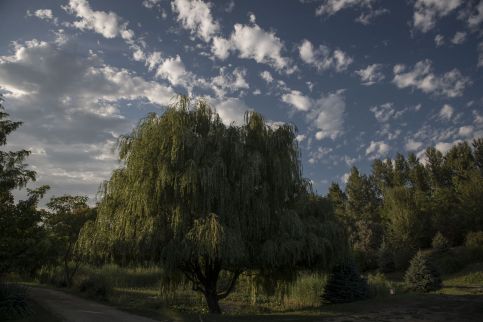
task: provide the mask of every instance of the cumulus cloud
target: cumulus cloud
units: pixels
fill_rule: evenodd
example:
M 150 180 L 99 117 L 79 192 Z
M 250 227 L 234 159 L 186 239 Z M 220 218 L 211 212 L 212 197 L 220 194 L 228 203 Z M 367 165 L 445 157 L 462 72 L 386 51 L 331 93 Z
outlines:
M 342 10 L 349 8 L 358 7 L 369 7 L 376 1 L 372 0 L 325 0 L 316 10 L 316 15 L 320 16 L 321 15 L 332 15 L 337 13 Z
M 270 72 L 268 71 L 264 71 L 260 73 L 260 77 L 267 83 L 271 83 L 274 80 Z
M 370 156 L 373 158 L 380 158 L 387 155 L 387 154 L 390 150 L 390 146 L 383 141 L 371 141 L 369 145 L 366 150 L 366 155 Z
M 325 70 L 332 69 L 338 72 L 346 70 L 349 65 L 353 62 L 353 59 L 344 52 L 338 49 L 331 51 L 327 46 L 321 45 L 317 48 L 315 48 L 310 41 L 305 39 L 302 43 L 298 48 L 300 57 L 304 62 L 311 65 L 315 67 L 319 70 Z
M 363 85 L 369 86 L 383 80 L 385 77 L 381 70 L 382 70 L 382 65 L 380 64 L 371 64 L 366 67 L 366 68 L 358 70 L 355 73 L 359 76 L 361 80 Z
M 221 68 L 218 76 L 214 77 L 211 81 L 211 86 L 215 92 L 218 97 L 222 97 L 226 95 L 226 93 L 231 93 L 242 90 L 249 89 L 250 87 L 246 79 L 246 75 L 247 73 L 245 69 L 237 68 L 228 73 L 226 68 Z
M 439 113 L 440 118 L 447 120 L 450 120 L 452 117 L 454 113 L 454 111 L 453 107 L 447 104 L 445 104 L 441 109 Z
M 466 32 L 456 32 L 454 36 L 452 37 L 451 42 L 456 45 L 461 44 L 466 40 Z
M 438 48 L 439 47 L 443 45 L 444 45 L 444 36 L 440 34 L 437 34 L 434 39 L 435 44 Z
M 293 106 L 294 107 L 298 110 L 304 111 L 308 111 L 312 105 L 312 103 L 311 99 L 305 96 L 299 91 L 295 90 L 291 90 L 290 92 L 283 95 L 282 97 L 282 101 Z
M 432 29 L 433 29 L 438 19 L 446 16 L 461 5 L 463 2 L 463 0 L 416 0 L 414 3 L 413 26 L 417 29 L 423 32 L 427 32 Z
M 412 139 L 410 139 L 405 143 L 405 147 L 406 151 L 416 151 L 422 147 L 423 145 L 423 143 L 419 141 L 416 141 Z
M 132 40 L 134 36 L 134 32 L 127 28 L 127 23 L 122 23 L 121 18 L 113 12 L 96 11 L 91 8 L 87 0 L 69 0 L 69 3 L 63 7 L 66 11 L 77 16 L 80 19 L 73 22 L 72 26 L 81 30 L 91 30 L 102 35 L 104 38 L 113 38 L 120 36 L 126 40 Z
M 394 77 L 393 82 L 397 87 L 401 88 L 414 87 L 424 92 L 442 96 L 453 97 L 457 97 L 462 95 L 466 87 L 471 83 L 469 78 L 461 74 L 461 72 L 456 68 L 440 76 L 433 73 L 432 62 L 428 59 L 417 62 L 412 70 L 407 70 L 406 66 L 402 65 L 395 65 L 393 70 L 394 72 Z
M 186 85 L 189 77 L 190 76 L 187 72 L 183 63 L 179 55 L 175 57 L 171 57 L 164 60 L 158 67 L 156 73 L 156 77 L 168 79 L 172 85 Z
M 355 21 L 364 25 L 368 25 L 372 23 L 376 17 L 378 17 L 389 13 L 390 12 L 388 9 L 382 8 L 378 8 L 380 9 L 370 10 L 366 12 L 362 12 L 355 20 Z
M 384 123 L 387 122 L 392 119 L 396 119 L 400 117 L 402 114 L 406 112 L 406 110 L 405 109 L 397 111 L 393 103 L 388 102 L 378 106 L 374 106 L 370 108 L 370 110 L 374 115 L 378 122 Z
M 171 5 L 174 12 L 178 14 L 177 20 L 181 22 L 184 28 L 191 31 L 191 33 L 196 35 L 208 43 L 219 30 L 219 24 L 212 18 L 210 5 L 200 0 L 174 0 Z
M 244 123 L 244 119 L 245 113 L 253 109 L 245 104 L 241 99 L 235 98 L 220 98 L 218 99 L 210 99 L 209 101 L 219 115 L 222 120 L 224 124 L 229 125 L 231 124 L 240 125 Z
M 470 9 L 470 13 L 468 17 L 466 19 L 468 25 L 471 29 L 475 29 L 479 27 L 479 26 L 483 21 L 483 2 L 479 1 L 474 7 Z
M 32 12 L 28 10 L 27 12 L 27 16 L 31 16 L 36 17 L 42 20 L 51 21 L 55 24 L 59 23 L 58 22 L 58 20 L 56 17 L 55 18 L 51 9 L 39 9 Z
M 35 154 L 29 158 L 29 164 L 39 173 L 39 184 L 50 184 L 53 188 L 52 193 L 59 195 L 64 193 L 85 194 L 93 197 L 101 180 L 107 179 L 110 172 L 116 165 L 115 158 L 110 151 L 119 135 L 129 132 L 133 125 L 121 112 L 125 101 L 144 102 L 159 105 L 168 105 L 174 94 L 172 89 L 159 83 L 146 80 L 125 69 L 121 69 L 107 65 L 95 55 L 80 53 L 78 48 L 70 43 L 50 43 L 34 40 L 23 43 L 16 43 L 10 56 L 0 56 L 0 85 L 6 92 L 6 106 L 13 119 L 24 120 L 25 124 L 9 139 L 9 145 L 20 148 L 34 147 Z
M 308 115 L 308 119 L 310 120 L 317 130 L 315 137 L 317 140 L 321 140 L 325 138 L 330 138 L 334 140 L 343 133 L 344 113 L 346 105 L 342 90 L 334 93 L 330 93 L 326 95 L 322 95 L 319 99 L 315 100 L 311 109 Z
M 259 63 L 267 64 L 278 70 L 284 70 L 289 73 L 293 72 L 289 65 L 289 59 L 283 56 L 282 52 L 284 48 L 282 41 L 273 32 L 269 32 L 264 30 L 254 23 L 250 25 L 234 24 L 234 30 L 228 39 L 220 37 L 215 38 L 213 42 L 212 52 L 218 59 L 226 59 L 229 55 L 231 51 L 237 51 L 240 58 L 248 59 L 252 59 Z

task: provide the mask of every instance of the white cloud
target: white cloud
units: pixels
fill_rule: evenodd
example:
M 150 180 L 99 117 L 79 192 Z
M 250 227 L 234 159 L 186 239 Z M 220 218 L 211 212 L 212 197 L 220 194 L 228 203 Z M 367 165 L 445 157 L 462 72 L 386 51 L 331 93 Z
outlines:
M 466 32 L 456 32 L 452 39 L 451 40 L 452 43 L 458 45 L 458 44 L 462 44 L 466 39 Z
M 146 8 L 151 9 L 159 5 L 161 1 L 162 0 L 143 0 L 142 5 Z
M 244 119 L 245 113 L 252 110 L 249 106 L 248 106 L 241 100 L 237 98 L 223 98 L 221 99 L 209 99 L 210 103 L 214 108 L 219 115 L 222 120 L 224 124 L 229 125 L 233 123 L 237 125 L 241 125 L 244 123 Z
M 342 10 L 353 7 L 370 7 L 375 0 L 325 0 L 324 3 L 319 6 L 316 10 L 316 15 L 320 16 L 321 15 L 332 15 Z
M 439 113 L 439 116 L 443 119 L 450 120 L 452 117 L 454 113 L 454 111 L 453 107 L 447 104 L 445 104 L 441 109 Z
M 178 14 L 177 20 L 181 22 L 184 28 L 190 30 L 192 34 L 195 34 L 206 42 L 209 42 L 219 30 L 219 26 L 218 22 L 214 21 L 211 12 L 210 5 L 200 0 L 174 0 L 171 5 L 174 12 Z
M 437 95 L 451 97 L 457 97 L 462 95 L 466 86 L 471 83 L 469 78 L 462 75 L 460 71 L 456 68 L 440 76 L 438 76 L 433 73 L 432 63 L 430 60 L 426 59 L 415 64 L 414 69 L 407 71 L 405 65 L 395 65 L 393 70 L 394 72 L 394 77 L 393 82 L 398 88 L 414 87 L 426 93 L 431 93 Z
M 413 26 L 417 29 L 423 32 L 427 32 L 432 29 L 433 29 L 438 19 L 448 15 L 451 12 L 460 6 L 463 2 L 463 0 L 416 0 L 414 3 Z
M 450 143 L 446 142 L 440 142 L 435 145 L 435 148 L 444 154 L 447 152 L 455 145 L 462 142 L 461 140 L 457 140 L 455 141 Z
M 371 141 L 369 145 L 366 150 L 366 155 L 371 155 L 372 158 L 380 158 L 384 156 L 386 156 L 390 149 L 390 146 L 383 141 Z
M 338 72 L 346 70 L 349 65 L 353 62 L 353 59 L 344 52 L 338 49 L 331 51 L 327 46 L 321 45 L 317 48 L 315 48 L 310 41 L 305 39 L 299 47 L 299 54 L 302 60 L 306 63 L 314 66 L 319 70 L 333 69 Z
M 260 73 L 260 77 L 267 83 L 271 83 L 274 80 L 270 72 L 268 71 L 264 71 Z
M 347 184 L 349 178 L 351 173 L 349 172 L 345 173 L 345 174 L 341 176 L 341 181 L 346 184 Z
M 218 58 L 222 60 L 226 59 L 230 55 L 230 51 L 232 46 L 231 41 L 221 37 L 214 37 L 213 40 L 212 53 Z
M 312 105 L 312 103 L 311 99 L 305 96 L 301 92 L 296 90 L 293 90 L 288 93 L 283 95 L 282 97 L 282 101 L 293 106 L 298 110 L 303 111 L 308 111 Z
M 383 65 L 379 64 L 370 64 L 372 65 L 368 65 L 365 69 L 361 69 L 354 72 L 359 76 L 361 80 L 363 85 L 369 86 L 383 80 L 385 77 L 381 70 Z
M 405 143 L 405 147 L 406 151 L 415 151 L 421 148 L 423 144 L 422 142 L 413 140 L 414 139 L 410 139 Z
M 362 12 L 355 20 L 355 21 L 364 25 L 368 25 L 372 23 L 375 18 L 381 16 L 390 12 L 389 10 L 384 8 L 379 8 L 381 9 L 370 10 L 367 12 Z
M 218 97 L 222 97 L 226 95 L 226 93 L 232 93 L 240 90 L 249 89 L 250 87 L 246 79 L 246 69 L 236 68 L 230 73 L 226 73 L 226 68 L 221 68 L 219 75 L 213 78 L 211 82 L 212 89 L 213 89 Z
M 470 125 L 466 126 L 463 126 L 458 129 L 458 135 L 464 137 L 469 137 L 473 134 L 474 130 L 474 127 Z
M 156 73 L 156 77 L 164 78 L 169 80 L 171 84 L 176 85 L 186 85 L 188 80 L 189 72 L 188 74 L 183 63 L 179 55 L 174 58 L 168 58 L 163 61 L 158 67 Z
M 434 39 L 435 45 L 438 47 L 442 46 L 443 44 L 444 46 L 444 36 L 441 34 L 437 34 Z
M 11 136 L 9 143 L 14 149 L 33 146 L 36 153 L 29 158 L 28 163 L 39 173 L 38 184 L 48 184 L 52 186 L 52 194 L 60 195 L 65 193 L 84 194 L 94 197 L 101 180 L 107 179 L 112 169 L 118 165 L 111 151 L 119 135 L 128 133 L 135 124 L 123 115 L 121 107 L 126 108 L 126 101 L 133 101 L 142 106 L 143 102 L 164 106 L 168 105 L 175 93 L 171 88 L 155 82 L 146 80 L 129 71 L 107 65 L 95 55 L 81 53 L 76 45 L 70 42 L 61 43 L 57 42 L 50 43 L 34 40 L 23 43 L 16 43 L 13 52 L 10 56 L 0 56 L 0 87 L 7 90 L 6 105 L 12 119 L 28 121 L 28 126 L 23 126 Z
M 76 15 L 81 20 L 74 21 L 72 26 L 81 30 L 92 30 L 100 34 L 106 38 L 113 38 L 120 36 L 126 40 L 132 40 L 134 36 L 134 32 L 127 28 L 127 23 L 121 23 L 121 20 L 119 16 L 113 12 L 96 11 L 92 10 L 87 0 L 69 0 L 69 4 L 64 7 L 68 12 Z
M 282 42 L 274 33 L 265 31 L 257 25 L 250 26 L 238 24 L 234 25 L 234 31 L 231 36 L 231 42 L 233 47 L 239 51 L 239 57 L 242 58 L 253 59 L 259 63 L 266 63 L 278 70 L 287 68 L 289 63 L 287 58 L 283 57 L 282 52 L 284 46 Z
M 317 140 L 321 140 L 325 138 L 330 138 L 334 140 L 343 133 L 344 115 L 346 105 L 342 90 L 334 93 L 330 93 L 327 95 L 322 95 L 319 99 L 314 101 L 312 108 L 308 114 L 308 118 L 313 126 L 317 129 L 316 138 Z
M 470 15 L 467 19 L 468 27 L 476 29 L 483 21 L 483 2 L 479 1 L 477 5 L 475 6 Z
M 57 18 L 53 16 L 53 13 L 51 9 L 39 9 L 33 12 L 27 11 L 27 16 L 33 16 L 38 18 L 42 20 L 51 21 L 55 24 L 57 25 L 58 21 L 58 19 Z
M 399 110 L 399 111 L 395 108 L 394 104 L 389 102 L 378 106 L 374 106 L 370 108 L 370 110 L 374 115 L 378 122 L 384 123 L 387 122 L 392 119 L 396 119 L 403 115 L 408 109 Z

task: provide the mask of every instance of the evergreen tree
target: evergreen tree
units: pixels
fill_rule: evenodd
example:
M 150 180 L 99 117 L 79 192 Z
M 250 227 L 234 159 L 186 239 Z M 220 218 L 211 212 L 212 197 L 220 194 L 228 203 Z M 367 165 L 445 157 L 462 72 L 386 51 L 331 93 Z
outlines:
M 410 263 L 409 267 L 405 274 L 405 283 L 407 288 L 414 291 L 421 292 L 428 292 L 440 289 L 442 284 L 441 278 L 439 273 L 431 263 L 426 256 L 425 256 L 419 251 L 413 258 Z

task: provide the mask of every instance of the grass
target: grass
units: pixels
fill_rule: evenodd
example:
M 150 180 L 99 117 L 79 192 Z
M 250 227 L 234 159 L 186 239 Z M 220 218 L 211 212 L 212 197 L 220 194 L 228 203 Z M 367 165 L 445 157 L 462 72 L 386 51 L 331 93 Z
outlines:
M 47 309 L 40 305 L 35 301 L 29 298 L 27 301 L 29 306 L 30 313 L 26 316 L 22 318 L 18 319 L 8 320 L 6 321 L 23 322 L 58 322 L 63 321 Z
M 218 316 L 209 315 L 201 295 L 192 291 L 189 285 L 182 285 L 166 294 L 161 287 L 162 270 L 154 267 L 121 268 L 114 265 L 108 265 L 100 268 L 82 267 L 78 277 L 95 275 L 107 281 L 113 287 L 105 302 L 120 309 L 159 320 L 172 321 L 222 322 L 227 321 L 320 321 L 322 317 L 326 321 L 396 321 L 404 319 L 417 321 L 422 317 L 429 321 L 454 320 L 483 321 L 483 307 L 481 297 L 483 293 L 483 261 L 477 262 L 481 256 L 463 248 L 458 248 L 446 253 L 435 254 L 435 261 L 449 266 L 443 268 L 447 273 L 443 274 L 443 289 L 429 294 L 414 294 L 405 292 L 402 280 L 405 272 L 396 272 L 388 274 L 372 273 L 367 276 L 371 292 L 372 299 L 346 304 L 321 306 L 319 300 L 326 279 L 325 275 L 304 273 L 293 283 L 276 285 L 272 291 L 268 293 L 255 285 L 249 276 L 242 276 L 236 291 L 220 303 L 225 314 Z M 456 273 L 453 263 L 459 260 L 465 264 Z M 396 295 L 390 295 L 390 289 L 395 291 Z M 448 263 L 447 257 L 454 257 Z

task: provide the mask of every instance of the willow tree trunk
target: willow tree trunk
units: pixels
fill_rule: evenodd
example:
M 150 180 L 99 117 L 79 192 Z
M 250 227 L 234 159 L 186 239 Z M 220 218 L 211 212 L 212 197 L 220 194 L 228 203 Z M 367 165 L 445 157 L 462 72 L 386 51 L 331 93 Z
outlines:
M 205 297 L 207 305 L 208 305 L 209 312 L 213 314 L 219 314 L 221 313 L 221 309 L 219 305 L 219 299 L 217 294 L 216 289 L 214 290 L 207 290 L 203 293 Z

